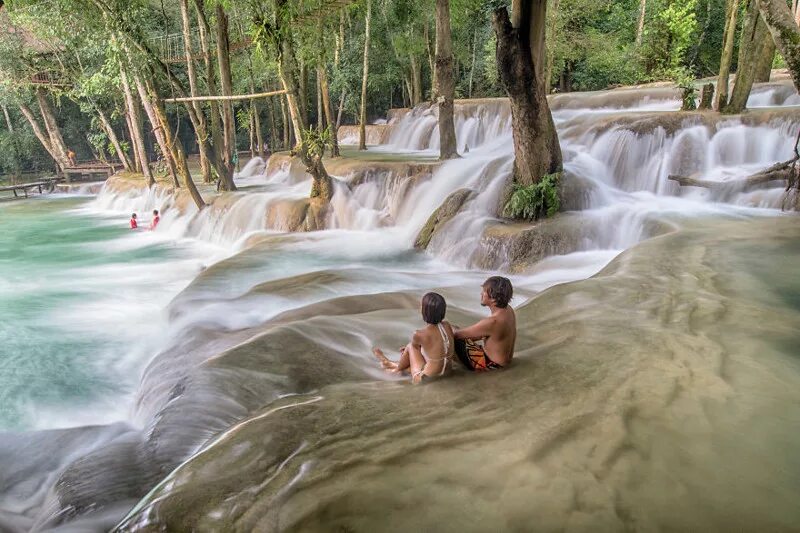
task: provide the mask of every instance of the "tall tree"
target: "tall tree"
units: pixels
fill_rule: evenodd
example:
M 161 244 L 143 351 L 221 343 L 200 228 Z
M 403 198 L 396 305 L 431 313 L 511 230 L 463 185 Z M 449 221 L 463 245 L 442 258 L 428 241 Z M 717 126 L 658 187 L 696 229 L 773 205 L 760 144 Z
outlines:
M 726 20 L 723 37 L 723 49 L 721 57 L 718 81 L 714 102 L 714 109 L 721 111 L 727 106 L 728 100 L 728 90 L 730 73 L 730 69 L 732 62 L 739 7 L 739 0 L 727 0 L 726 7 Z
M 526 185 L 537 183 L 546 175 L 560 172 L 562 168 L 562 156 L 557 134 L 544 89 L 543 70 L 547 0 L 513 0 L 511 17 L 504 6 L 493 12 L 493 25 L 497 40 L 496 59 L 501 81 L 510 101 L 515 154 L 514 181 L 519 184 Z
M 744 24 L 740 38 L 740 43 L 737 72 L 734 87 L 728 104 L 721 110 L 725 113 L 732 114 L 741 113 L 745 108 L 758 70 L 766 51 L 771 47 L 770 38 L 767 27 L 759 12 L 757 0 L 746 0 L 746 14 Z
M 456 135 L 454 124 L 454 104 L 455 90 L 454 67 L 451 34 L 449 0 L 436 0 L 436 68 L 438 115 L 440 142 L 440 160 L 450 159 L 458 156 Z
M 217 3 L 216 8 L 216 41 L 217 55 L 222 92 L 222 96 L 233 96 L 233 88 L 230 56 L 228 18 L 222 3 Z M 234 167 L 232 159 L 237 151 L 235 133 L 235 118 L 231 100 L 222 101 L 223 135 L 222 166 L 226 175 L 221 181 L 223 190 L 236 190 L 233 179 Z
M 637 28 L 635 43 L 637 48 L 641 46 L 643 38 L 645 22 L 646 6 L 646 0 L 640 0 Z
M 367 103 L 367 87 L 369 71 L 369 57 L 371 16 L 372 10 L 371 8 L 372 4 L 371 0 L 366 0 L 365 35 L 363 67 L 361 93 L 361 101 L 359 125 L 359 150 L 367 150 L 366 139 Z
M 298 102 L 299 86 L 298 78 L 300 70 L 296 60 L 291 29 L 294 23 L 289 0 L 272 0 L 273 13 L 271 19 L 262 13 L 256 15 L 253 22 L 256 30 L 255 40 L 265 49 L 269 45 L 277 54 L 279 78 L 286 93 L 286 102 L 297 142 L 292 153 L 298 155 L 313 179 L 311 197 L 320 199 L 326 206 L 333 194 L 332 179 L 327 173 L 322 160 L 324 147 L 316 143 L 306 142 L 306 123 Z
M 193 54 L 191 34 L 191 24 L 188 0 L 180 0 L 181 22 L 184 45 L 184 53 L 186 57 L 187 73 L 190 89 L 190 95 L 193 97 L 199 96 L 197 76 Z M 200 147 L 200 156 L 201 172 L 205 183 L 212 183 L 211 167 L 211 163 L 205 153 L 209 151 Z M 191 102 L 200 122 L 206 127 L 206 119 L 200 102 Z M 208 144 L 208 139 L 204 137 L 198 138 L 198 143 Z
M 320 14 L 318 25 L 318 32 L 319 40 L 318 45 L 317 74 L 319 79 L 320 91 L 322 99 L 321 104 L 324 111 L 324 116 L 331 135 L 331 157 L 340 157 L 338 141 L 338 126 L 334 118 L 330 98 L 330 93 L 327 69 L 326 57 L 324 51 L 323 34 L 323 24 L 322 17 Z
M 800 91 L 800 29 L 786 2 L 781 0 L 756 0 L 761 14 L 777 47 L 787 64 L 796 90 Z
M 128 125 L 134 152 L 137 162 L 137 168 L 146 178 L 150 186 L 155 185 L 155 180 L 152 174 L 149 164 L 149 159 L 145 148 L 141 114 L 137 98 L 135 97 L 125 68 L 120 61 L 119 66 L 121 83 L 125 99 L 127 109 Z

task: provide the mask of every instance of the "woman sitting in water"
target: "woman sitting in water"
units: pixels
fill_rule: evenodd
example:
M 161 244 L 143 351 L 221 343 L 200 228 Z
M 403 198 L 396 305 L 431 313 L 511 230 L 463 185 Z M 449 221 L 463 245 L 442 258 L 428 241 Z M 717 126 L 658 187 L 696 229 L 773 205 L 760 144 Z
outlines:
M 412 339 L 400 352 L 400 359 L 397 363 L 389 360 L 379 348 L 374 348 L 373 352 L 380 362 L 385 370 L 395 373 L 403 373 L 406 369 L 410 371 L 413 383 L 419 383 L 426 378 L 435 378 L 443 376 L 451 369 L 454 356 L 454 336 L 452 326 L 444 320 L 446 309 L 446 302 L 440 294 L 431 292 L 424 295 L 421 302 L 421 311 L 423 319 L 427 325 L 423 328 L 414 332 Z

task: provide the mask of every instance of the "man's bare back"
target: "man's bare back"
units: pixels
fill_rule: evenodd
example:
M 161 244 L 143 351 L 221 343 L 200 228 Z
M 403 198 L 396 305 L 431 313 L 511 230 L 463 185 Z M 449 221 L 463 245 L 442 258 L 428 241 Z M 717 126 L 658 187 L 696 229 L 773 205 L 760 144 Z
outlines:
M 481 305 L 489 307 L 491 315 L 470 327 L 456 330 L 454 334 L 457 341 L 465 341 L 461 346 L 459 357 L 468 368 L 475 371 L 489 370 L 507 366 L 513 359 L 516 336 L 516 319 L 514 311 L 507 305 L 513 293 L 510 281 L 506 278 L 498 277 L 491 277 L 482 286 Z M 483 340 L 483 348 L 473 342 Z

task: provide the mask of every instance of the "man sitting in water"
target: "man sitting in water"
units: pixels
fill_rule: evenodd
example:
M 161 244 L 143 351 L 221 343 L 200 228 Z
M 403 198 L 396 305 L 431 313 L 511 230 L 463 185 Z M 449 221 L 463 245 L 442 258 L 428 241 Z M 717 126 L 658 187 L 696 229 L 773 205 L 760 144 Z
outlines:
M 160 221 L 159 211 L 154 209 L 153 214 L 153 218 L 151 222 L 150 229 L 151 231 L 156 229 L 157 226 Z
M 138 229 L 138 225 L 136 212 L 131 215 L 130 224 L 130 229 Z
M 481 372 L 502 368 L 510 364 L 513 356 L 516 337 L 516 319 L 514 311 L 508 304 L 513 295 L 513 290 L 510 280 L 504 277 L 494 276 L 487 279 L 482 286 L 481 305 L 489 308 L 490 316 L 481 320 L 472 326 L 454 331 L 456 356 L 470 371 Z M 484 341 L 482 345 L 477 341 Z

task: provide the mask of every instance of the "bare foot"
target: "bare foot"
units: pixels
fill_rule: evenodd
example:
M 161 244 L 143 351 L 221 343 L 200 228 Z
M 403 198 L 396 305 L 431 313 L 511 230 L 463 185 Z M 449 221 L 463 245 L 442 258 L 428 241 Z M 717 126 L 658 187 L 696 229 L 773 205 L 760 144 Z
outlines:
M 373 353 L 378 359 L 382 366 L 385 370 L 393 372 L 397 372 L 397 363 L 393 362 L 387 358 L 381 349 L 377 348 L 373 348 Z

